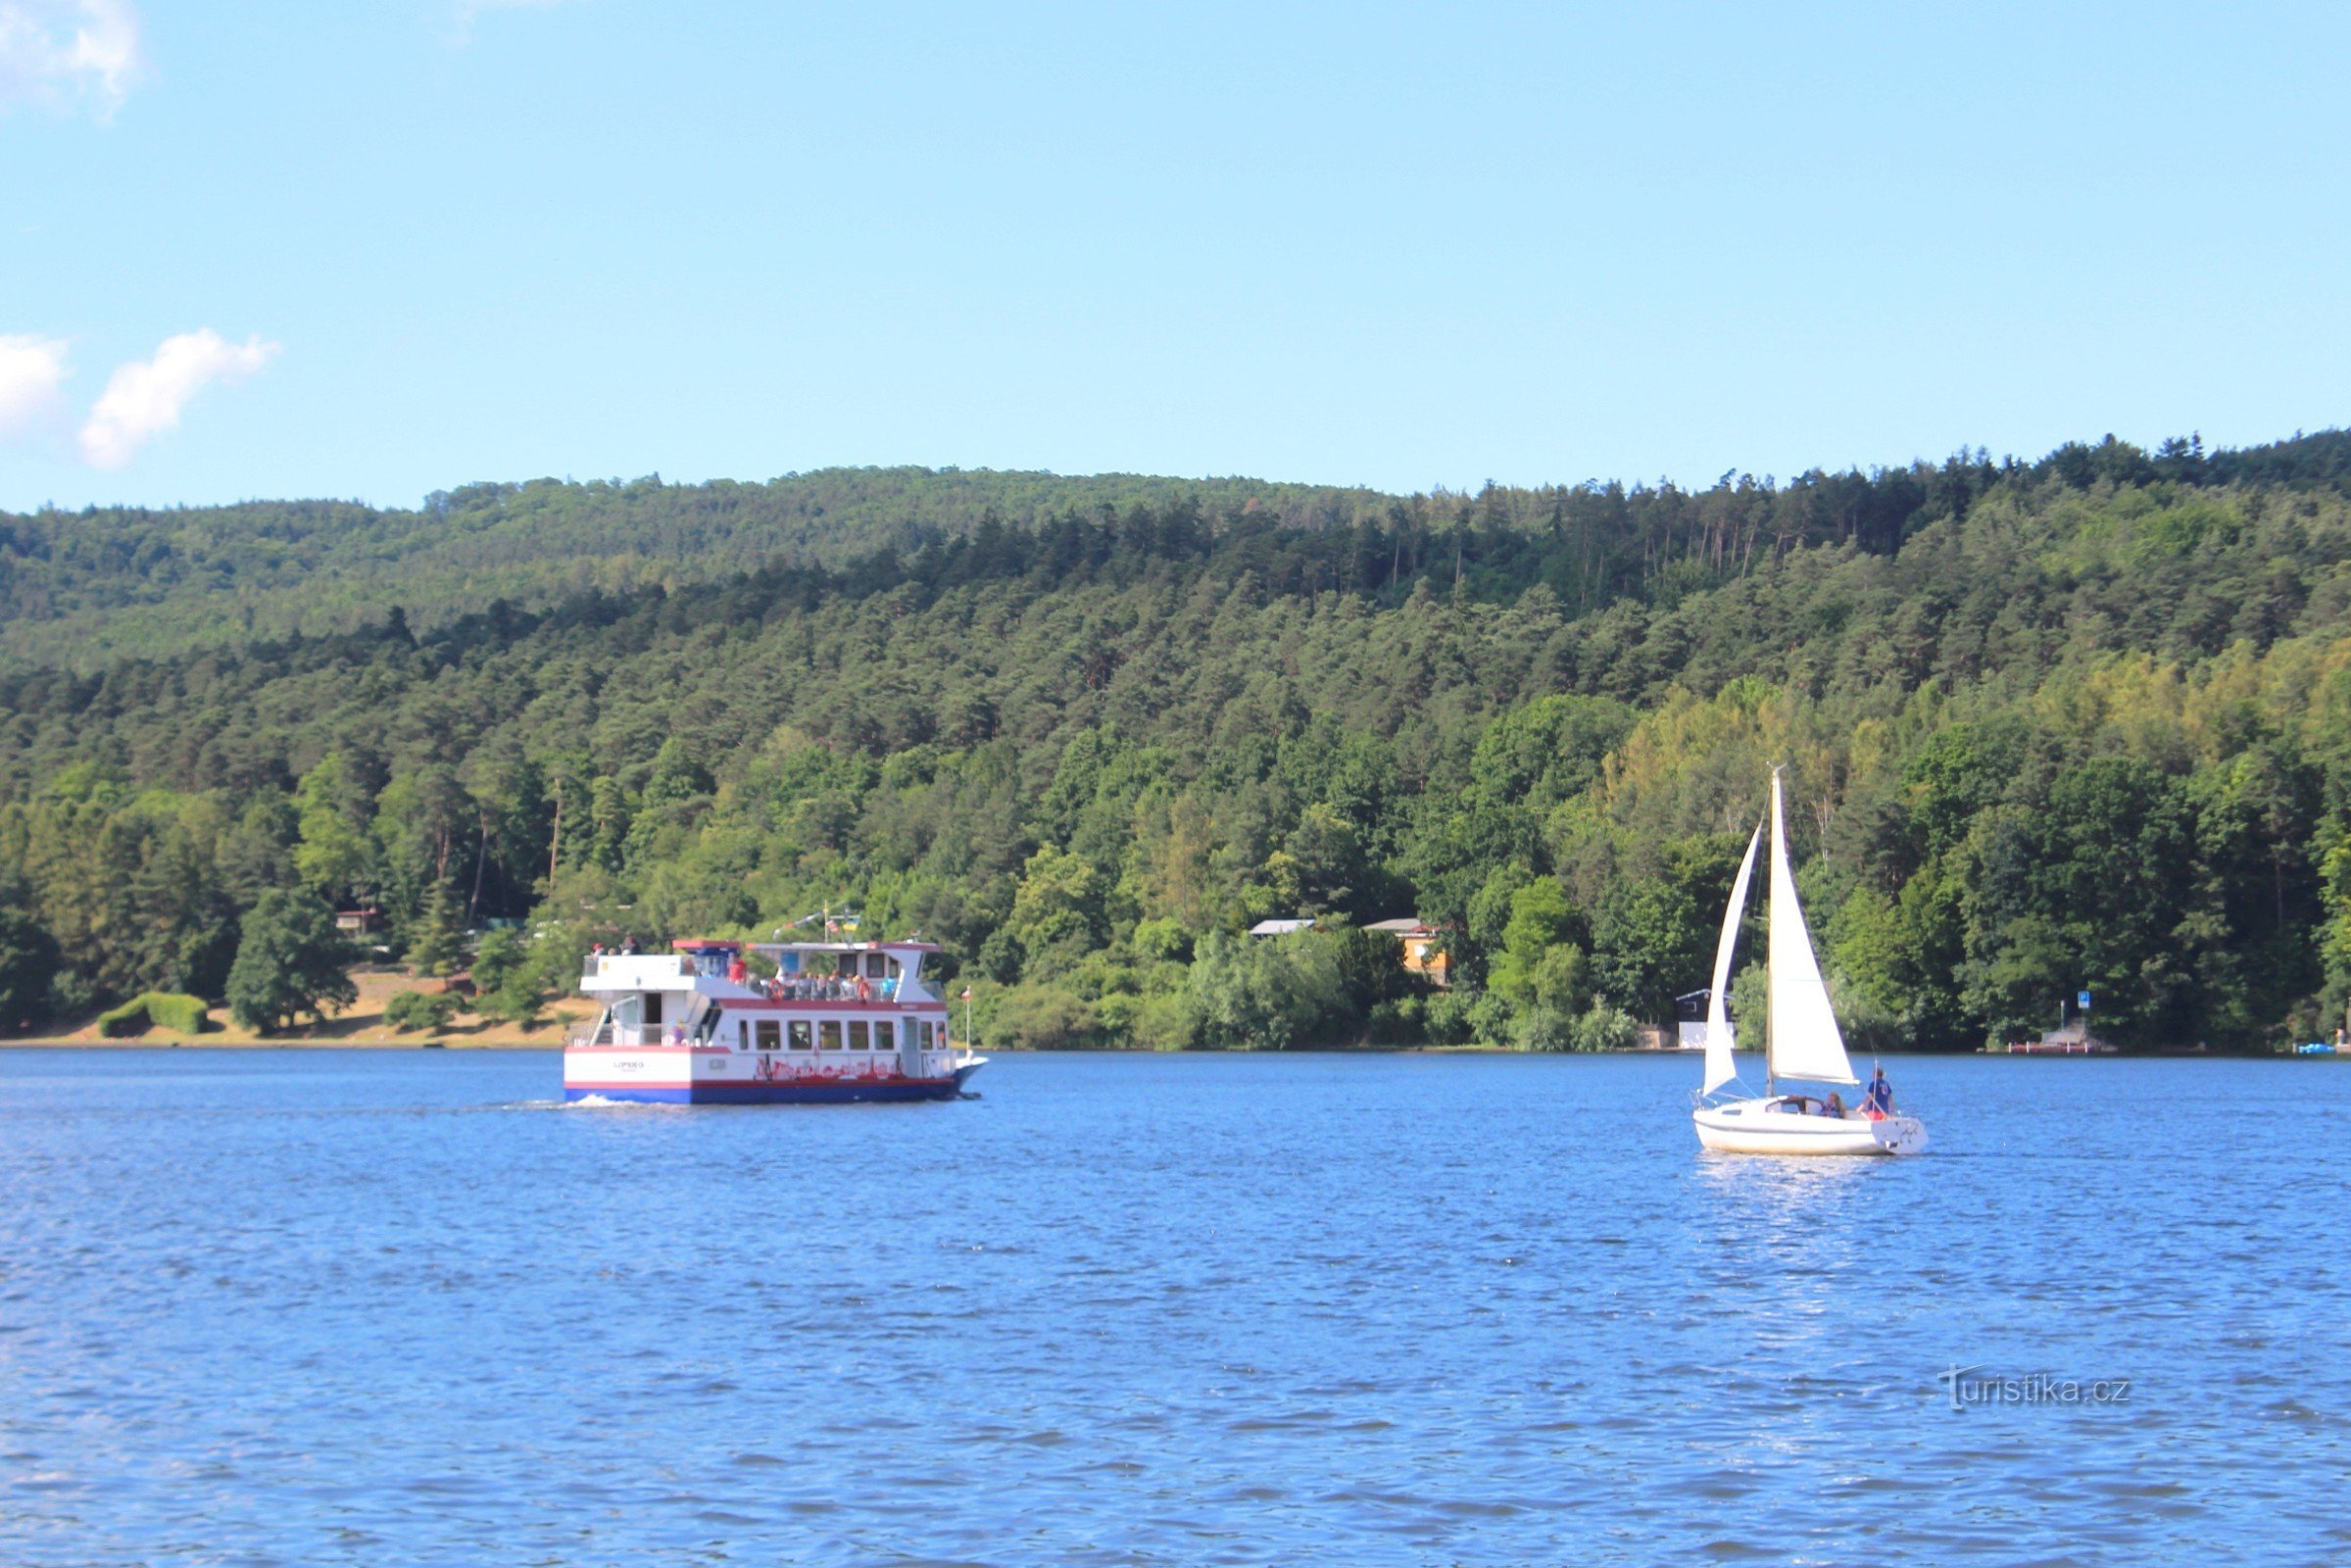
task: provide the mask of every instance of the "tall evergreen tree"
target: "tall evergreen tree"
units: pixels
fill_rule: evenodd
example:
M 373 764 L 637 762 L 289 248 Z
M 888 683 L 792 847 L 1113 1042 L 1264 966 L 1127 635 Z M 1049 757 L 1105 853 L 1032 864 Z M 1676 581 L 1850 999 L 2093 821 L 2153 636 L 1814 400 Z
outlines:
M 434 882 L 406 957 L 415 973 L 441 977 L 456 972 L 465 961 L 464 905 L 454 888 L 446 882 Z

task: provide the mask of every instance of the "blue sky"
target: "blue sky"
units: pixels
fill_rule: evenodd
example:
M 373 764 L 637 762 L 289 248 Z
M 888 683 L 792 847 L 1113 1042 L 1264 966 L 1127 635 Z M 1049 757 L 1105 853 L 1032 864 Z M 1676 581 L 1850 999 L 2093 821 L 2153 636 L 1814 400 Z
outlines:
M 542 475 L 756 478 L 844 463 L 1239 474 L 1393 487 L 1774 472 L 1941 456 L 1966 443 L 2033 456 L 2072 436 L 2254 442 L 2351 419 L 2350 8 L 2000 7 L 802 7 L 611 0 L 542 3 L 0 0 L 0 508 L 329 495 L 410 506 L 434 487 Z

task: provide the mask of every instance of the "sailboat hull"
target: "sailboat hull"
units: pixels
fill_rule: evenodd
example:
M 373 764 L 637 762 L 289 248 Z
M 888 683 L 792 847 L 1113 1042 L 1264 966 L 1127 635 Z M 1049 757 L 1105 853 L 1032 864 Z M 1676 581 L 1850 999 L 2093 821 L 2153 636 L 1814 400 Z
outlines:
M 1787 1110 L 1778 1100 L 1753 1100 L 1700 1107 L 1693 1111 L 1693 1122 L 1702 1148 L 1719 1152 L 1787 1155 L 1892 1155 L 1922 1153 L 1928 1143 L 1926 1129 L 1916 1117 L 1895 1115 L 1874 1120 L 1857 1115 L 1837 1117 Z

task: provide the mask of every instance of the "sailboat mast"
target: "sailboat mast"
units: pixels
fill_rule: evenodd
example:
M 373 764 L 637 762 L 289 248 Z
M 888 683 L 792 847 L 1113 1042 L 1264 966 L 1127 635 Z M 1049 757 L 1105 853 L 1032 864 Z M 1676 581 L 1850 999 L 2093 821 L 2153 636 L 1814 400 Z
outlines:
M 1775 1094 L 1774 1064 L 1776 1059 L 1776 1010 L 1773 1005 L 1773 994 L 1777 988 L 1769 984 L 1769 974 L 1778 961 L 1777 944 L 1767 947 L 1766 1022 L 1766 1100 Z M 1777 855 L 1783 853 L 1779 838 L 1783 830 L 1780 791 L 1780 768 L 1776 765 L 1771 773 L 1773 853 Z M 1776 881 L 1771 891 L 1777 895 Z

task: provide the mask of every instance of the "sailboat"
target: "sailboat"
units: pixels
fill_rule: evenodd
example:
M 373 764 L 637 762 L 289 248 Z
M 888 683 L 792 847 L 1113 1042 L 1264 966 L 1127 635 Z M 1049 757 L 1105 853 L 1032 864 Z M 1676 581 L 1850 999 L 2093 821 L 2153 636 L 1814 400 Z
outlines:
M 1774 768 L 1769 819 L 1758 824 L 1738 871 L 1722 926 L 1714 965 L 1704 1047 L 1705 1077 L 1692 1117 L 1701 1146 L 1710 1151 L 1744 1153 L 1871 1155 L 1918 1153 L 1927 1147 L 1927 1131 L 1917 1118 L 1879 1107 L 1852 1106 L 1836 1115 L 1810 1097 L 1777 1093 L 1779 1078 L 1833 1085 L 1857 1086 L 1798 902 L 1788 848 L 1780 769 Z M 1738 1082 L 1727 998 L 1736 943 L 1766 826 L 1770 828 L 1767 1073 L 1764 1096 L 1739 1098 L 1720 1093 Z

